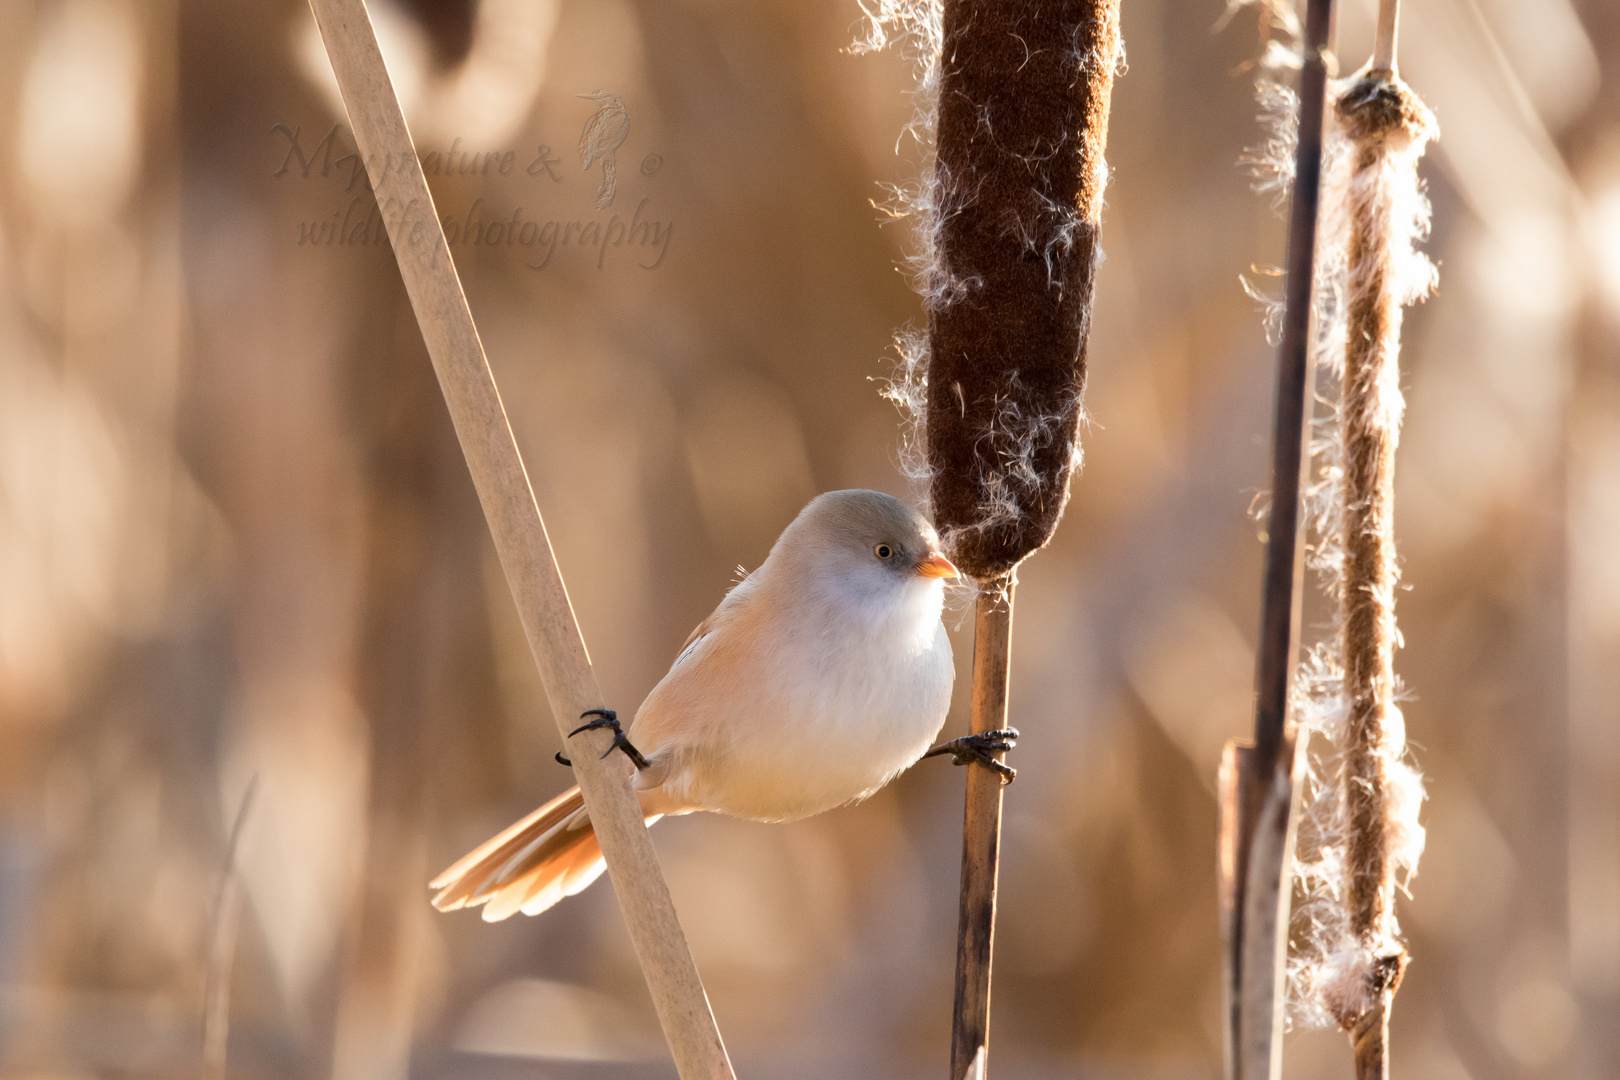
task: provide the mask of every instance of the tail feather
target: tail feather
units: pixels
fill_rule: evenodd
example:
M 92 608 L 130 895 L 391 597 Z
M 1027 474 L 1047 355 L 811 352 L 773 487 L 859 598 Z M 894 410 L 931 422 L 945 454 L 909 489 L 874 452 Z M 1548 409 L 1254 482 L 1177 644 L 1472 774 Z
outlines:
M 579 788 L 574 787 L 551 800 L 464 856 L 430 882 L 429 888 L 441 889 L 464 877 L 476 867 L 491 860 L 498 850 L 506 849 L 508 854 L 529 841 L 537 834 L 583 807 L 583 801 Z
M 429 887 L 439 891 L 432 901 L 439 910 L 449 911 L 480 902 L 476 897 L 491 880 L 497 877 L 515 855 L 544 837 L 582 808 L 583 802 L 577 787 L 562 794 L 476 848 L 434 879 Z
M 442 912 L 484 904 L 483 920 L 500 921 L 519 911 L 531 915 L 538 914 L 568 895 L 574 895 L 596 880 L 606 868 L 598 841 L 585 810 L 580 790 L 575 786 L 464 856 L 430 883 L 430 888 L 438 890 L 432 902 Z M 645 817 L 649 824 L 662 815 L 650 814 Z

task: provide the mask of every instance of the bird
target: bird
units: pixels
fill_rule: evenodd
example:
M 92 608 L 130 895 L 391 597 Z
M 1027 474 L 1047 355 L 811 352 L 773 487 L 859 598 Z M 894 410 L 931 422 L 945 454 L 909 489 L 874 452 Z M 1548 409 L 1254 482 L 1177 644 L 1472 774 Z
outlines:
M 579 145 L 582 162 L 582 171 L 588 171 L 596 160 L 602 160 L 603 180 L 596 197 L 595 208 L 603 211 L 613 203 L 616 190 L 615 167 L 615 152 L 626 138 L 630 122 L 628 112 L 621 98 L 611 91 L 600 89 L 589 94 L 575 95 L 596 102 L 599 109 L 585 122 Z
M 1008 727 L 930 747 L 947 717 L 954 680 L 952 650 L 942 619 L 945 581 L 959 576 L 926 517 L 893 496 L 864 489 L 818 495 L 788 524 L 759 568 L 741 580 L 686 640 L 668 672 L 644 700 L 626 733 L 611 710 L 591 709 L 583 729 L 609 727 L 616 733 L 613 750 L 622 750 L 647 825 L 665 817 L 707 811 L 763 822 L 789 822 L 864 799 L 923 757 L 949 752 L 959 765 L 977 761 L 1010 779 L 1011 769 L 991 755 L 1014 746 L 1017 730 Z M 472 851 L 431 882 L 434 906 L 445 912 L 483 904 L 483 919 L 494 923 L 518 912 L 535 915 L 591 884 L 606 867 L 578 787 L 571 788 Z

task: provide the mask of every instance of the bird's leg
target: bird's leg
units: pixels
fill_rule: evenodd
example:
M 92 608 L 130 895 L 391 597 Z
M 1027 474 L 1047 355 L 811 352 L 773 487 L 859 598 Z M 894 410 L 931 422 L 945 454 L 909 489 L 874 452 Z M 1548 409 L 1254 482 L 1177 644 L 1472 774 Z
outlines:
M 569 733 L 569 739 L 585 731 L 606 728 L 611 729 L 615 736 L 614 741 L 602 756 L 604 759 L 617 749 L 622 751 L 629 757 L 639 770 L 644 770 L 650 767 L 650 763 L 628 739 L 620 725 L 615 711 L 606 709 L 591 709 L 581 714 L 580 718 L 597 717 Z M 571 759 L 565 758 L 559 751 L 555 756 L 558 763 L 572 767 Z
M 970 735 L 943 743 L 924 754 L 924 758 L 950 753 L 955 765 L 965 765 L 971 762 L 985 766 L 998 774 L 1003 785 L 1012 783 L 1016 776 L 1016 770 L 993 757 L 993 753 L 1009 751 L 1015 747 L 1019 734 L 1017 730 L 1009 727 Z

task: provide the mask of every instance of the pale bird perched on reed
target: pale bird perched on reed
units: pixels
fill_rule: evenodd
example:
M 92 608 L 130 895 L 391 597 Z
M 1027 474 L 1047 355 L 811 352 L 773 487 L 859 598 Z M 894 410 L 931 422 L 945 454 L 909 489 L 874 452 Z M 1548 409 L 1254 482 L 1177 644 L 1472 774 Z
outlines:
M 949 751 L 959 764 L 979 760 L 1008 778 L 1010 771 L 989 754 L 1009 748 L 1018 733 L 1010 729 L 966 737 L 928 751 L 948 712 L 954 675 L 951 649 L 941 618 L 945 580 L 958 572 L 940 552 L 938 534 L 919 513 L 889 495 L 850 489 L 815 498 L 784 531 L 759 569 L 740 582 L 692 635 L 615 744 L 636 767 L 634 783 L 646 821 L 704 810 L 773 823 L 807 817 L 867 797 L 925 755 Z M 484 903 L 483 919 L 496 922 L 518 911 L 534 915 L 591 884 L 605 868 L 600 848 L 576 786 L 477 848 L 434 880 L 434 905 L 444 911 Z M 594 709 L 591 726 L 618 727 L 612 713 Z
M 595 208 L 603 211 L 612 204 L 616 191 L 615 154 L 626 138 L 630 122 L 627 110 L 621 98 L 610 91 L 604 89 L 576 96 L 596 102 L 599 109 L 585 122 L 579 145 L 582 162 L 582 171 L 588 171 L 599 158 L 602 162 L 603 180 L 597 194 Z

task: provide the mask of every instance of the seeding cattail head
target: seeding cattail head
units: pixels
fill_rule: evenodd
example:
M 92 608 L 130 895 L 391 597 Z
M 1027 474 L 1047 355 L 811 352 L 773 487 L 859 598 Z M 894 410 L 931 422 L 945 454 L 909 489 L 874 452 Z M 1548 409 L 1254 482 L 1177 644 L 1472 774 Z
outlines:
M 1004 574 L 1050 538 L 1067 500 L 1070 477 L 1079 459 L 1078 434 L 1105 165 L 1103 158 L 1111 84 L 1121 59 L 1116 0 L 1035 3 L 1025 0 L 945 4 L 935 133 L 937 157 L 925 197 L 932 234 L 921 246 L 929 261 L 920 275 L 931 318 L 923 427 L 932 509 L 951 556 L 965 572 L 983 581 Z
M 1336 122 L 1329 125 L 1319 250 L 1319 366 L 1329 380 L 1323 396 L 1333 407 L 1313 446 L 1318 480 L 1312 490 L 1313 566 L 1339 607 L 1332 641 L 1316 648 L 1295 695 L 1300 723 L 1323 736 L 1300 830 L 1299 875 L 1306 894 L 1295 919 L 1299 946 L 1292 972 L 1299 1014 L 1315 1022 L 1335 1021 L 1354 1035 L 1360 1058 L 1364 1036 L 1387 1015 L 1388 998 L 1400 981 L 1407 957 L 1394 911 L 1394 894 L 1414 874 L 1424 845 L 1422 777 L 1409 760 L 1394 657 L 1399 641 L 1394 608 L 1398 570 L 1394 541 L 1393 469 L 1404 404 L 1400 391 L 1399 349 L 1402 306 L 1426 295 L 1435 283 L 1435 267 L 1415 246 L 1427 233 L 1428 207 L 1415 167 L 1435 128 L 1433 117 L 1412 92 L 1388 71 L 1369 71 L 1334 87 Z

